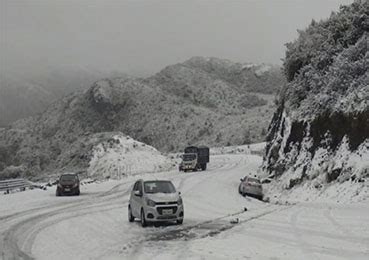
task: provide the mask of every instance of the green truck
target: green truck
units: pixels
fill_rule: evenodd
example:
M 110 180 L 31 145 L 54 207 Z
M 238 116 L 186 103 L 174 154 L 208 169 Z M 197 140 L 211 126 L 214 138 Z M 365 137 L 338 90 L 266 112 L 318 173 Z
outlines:
M 179 171 L 189 171 L 206 170 L 207 166 L 207 164 L 209 161 L 209 148 L 204 146 L 198 146 L 200 147 L 193 146 L 189 146 L 184 149 L 184 154 L 180 157 L 182 157 L 182 161 L 179 166 Z

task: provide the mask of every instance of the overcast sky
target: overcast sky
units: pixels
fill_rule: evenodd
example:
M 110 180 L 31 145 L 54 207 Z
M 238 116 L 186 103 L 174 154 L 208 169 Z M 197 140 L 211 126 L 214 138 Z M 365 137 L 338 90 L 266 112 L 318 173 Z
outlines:
M 213 0 L 192 1 L 154 0 L 35 0 L 0 0 L 0 48 L 1 70 L 6 71 L 13 70 L 23 73 L 42 71 L 46 66 L 57 67 L 80 67 L 96 69 L 105 71 L 154 72 L 167 65 L 183 61 L 193 56 L 213 56 L 242 62 L 267 63 L 281 64 L 285 49 L 283 44 L 297 37 L 296 29 L 304 29 L 313 18 L 317 20 L 328 17 L 333 10 L 337 11 L 340 5 L 353 2 L 353 0 L 232 0 L 225 1 Z

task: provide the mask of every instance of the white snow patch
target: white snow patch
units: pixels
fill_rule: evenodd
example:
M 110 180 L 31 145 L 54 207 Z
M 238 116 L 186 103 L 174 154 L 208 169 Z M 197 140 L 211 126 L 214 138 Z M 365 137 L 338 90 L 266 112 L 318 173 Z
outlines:
M 255 73 L 257 76 L 261 76 L 265 73 L 269 71 L 272 67 L 269 65 L 264 64 L 260 66 L 259 67 L 255 72 Z
M 317 200 L 350 203 L 368 200 L 369 196 L 369 140 L 366 140 L 354 153 L 349 150 L 348 139 L 344 137 L 338 149 L 333 153 L 322 148 L 318 149 L 313 158 L 307 157 L 303 150 L 309 146 L 309 139 L 302 143 L 302 151 L 299 155 L 294 166 L 289 168 L 280 178 L 270 184 L 266 185 L 267 196 L 273 201 L 313 201 Z M 339 171 L 339 175 L 337 179 L 329 183 L 328 180 L 328 175 L 335 171 Z M 300 181 L 302 182 L 290 189 L 291 181 Z
M 165 171 L 169 170 L 174 166 L 174 162 L 162 154 L 154 148 L 150 146 L 135 140 L 122 134 L 114 135 L 110 140 L 99 144 L 93 148 L 93 156 L 89 164 L 89 167 L 87 171 L 88 176 L 94 176 L 118 178 L 124 176 L 133 175 L 141 173 Z
M 210 149 L 210 154 L 212 155 L 231 154 L 260 154 L 264 152 L 266 144 L 265 142 L 260 142 L 262 143 L 256 143 L 248 145 L 231 146 L 219 147 L 215 147 Z

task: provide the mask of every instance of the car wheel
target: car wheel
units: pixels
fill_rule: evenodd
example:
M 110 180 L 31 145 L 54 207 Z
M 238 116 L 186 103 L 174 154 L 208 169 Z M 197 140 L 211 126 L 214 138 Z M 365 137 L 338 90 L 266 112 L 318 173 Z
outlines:
M 56 194 L 56 196 L 60 196 L 60 193 L 57 189 Z
M 183 219 L 179 219 L 176 221 L 178 225 L 182 225 L 183 223 Z
M 81 195 L 80 194 L 80 190 L 78 189 L 76 193 L 77 196 Z
M 135 218 L 134 217 L 132 214 L 131 208 L 129 204 L 128 209 L 128 218 L 129 222 L 133 222 Z
M 245 197 L 246 195 L 246 194 L 242 189 L 240 186 L 240 194 Z
M 243 195 L 242 194 L 241 189 L 241 185 L 239 185 L 238 190 L 239 194 Z
M 141 209 L 141 225 L 142 227 L 146 227 L 147 225 L 147 223 L 145 217 L 144 211 L 145 210 Z

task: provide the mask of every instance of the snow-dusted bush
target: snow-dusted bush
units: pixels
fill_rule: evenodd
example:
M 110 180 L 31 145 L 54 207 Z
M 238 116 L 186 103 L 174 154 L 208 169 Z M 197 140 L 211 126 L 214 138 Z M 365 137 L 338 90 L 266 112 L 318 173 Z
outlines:
M 314 22 L 304 31 L 300 31 L 299 39 L 288 45 L 285 63 L 285 70 L 290 82 L 284 87 L 279 99 L 278 106 L 269 129 L 267 140 L 266 154 L 263 166 L 268 173 L 273 174 L 282 181 L 283 187 L 289 189 L 306 181 L 312 181 L 314 186 L 319 187 L 324 183 L 351 181 L 357 181 L 367 176 L 369 156 L 369 55 L 368 51 L 369 33 L 369 1 L 357 1 L 349 6 L 341 7 L 340 13 L 333 13 L 329 19 L 318 23 Z
M 285 71 L 288 80 L 291 82 L 304 66 L 309 65 L 324 72 L 332 63 L 334 56 L 349 46 L 354 44 L 361 38 L 363 34 L 369 30 L 369 22 L 368 1 L 363 1 L 362 3 L 356 2 L 348 6 L 341 6 L 339 13 L 332 13 L 331 17 L 325 21 L 317 22 L 313 20 L 310 25 L 306 30 L 299 30 L 299 35 L 298 39 L 291 43 L 286 44 L 287 48 L 286 55 L 284 63 Z

